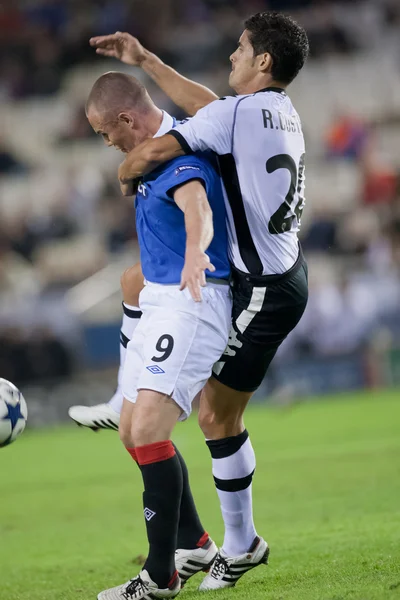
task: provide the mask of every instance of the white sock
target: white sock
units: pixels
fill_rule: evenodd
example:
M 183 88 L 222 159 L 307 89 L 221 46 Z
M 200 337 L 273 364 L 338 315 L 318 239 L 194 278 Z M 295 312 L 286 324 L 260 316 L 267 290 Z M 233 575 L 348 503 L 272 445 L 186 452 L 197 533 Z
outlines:
M 132 338 L 134 332 L 139 322 L 142 313 L 139 308 L 127 304 L 123 302 L 122 304 L 123 308 L 123 316 L 120 334 L 120 365 L 118 373 L 118 383 L 116 391 L 108 403 L 111 408 L 119 414 L 121 412 L 123 400 L 123 395 L 121 387 L 122 376 L 126 353 L 126 349 L 127 345 Z
M 214 479 L 220 501 L 225 528 L 225 534 L 222 549 L 223 553 L 229 556 L 238 556 L 248 551 L 257 535 L 254 524 L 252 506 L 252 479 L 256 464 L 254 452 L 246 429 L 242 434 L 235 436 L 218 440 L 208 440 L 207 444 L 212 456 L 212 467 Z

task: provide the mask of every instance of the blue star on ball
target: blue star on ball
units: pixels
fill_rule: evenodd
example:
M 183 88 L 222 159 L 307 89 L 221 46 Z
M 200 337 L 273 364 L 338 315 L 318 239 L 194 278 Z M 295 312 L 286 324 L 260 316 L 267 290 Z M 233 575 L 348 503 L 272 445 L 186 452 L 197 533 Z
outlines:
M 18 402 L 16 406 L 7 403 L 6 405 L 8 410 L 7 414 L 3 416 L 1 420 L 10 420 L 12 428 L 13 430 L 16 425 L 19 419 L 23 419 L 24 418 L 21 412 L 21 406 L 19 402 Z

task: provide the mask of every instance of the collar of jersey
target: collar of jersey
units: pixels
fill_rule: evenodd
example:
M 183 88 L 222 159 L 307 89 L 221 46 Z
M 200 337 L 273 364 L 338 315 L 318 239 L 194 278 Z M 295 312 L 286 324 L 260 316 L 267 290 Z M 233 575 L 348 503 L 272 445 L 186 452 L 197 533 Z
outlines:
M 255 94 L 263 92 L 274 92 L 286 95 L 286 91 L 282 88 L 278 87 L 267 87 L 256 91 Z
M 176 123 L 175 119 L 165 111 L 163 109 L 163 116 L 161 124 L 156 134 L 152 137 L 156 138 L 161 136 L 165 134 L 169 131 L 174 127 L 175 127 Z
M 163 110 L 163 116 L 161 124 L 158 130 L 153 138 L 159 137 L 165 134 L 175 127 L 177 122 L 176 119 Z M 140 178 L 142 181 L 147 182 L 157 179 L 160 174 L 165 168 L 165 164 L 161 164 L 155 169 L 149 173 Z

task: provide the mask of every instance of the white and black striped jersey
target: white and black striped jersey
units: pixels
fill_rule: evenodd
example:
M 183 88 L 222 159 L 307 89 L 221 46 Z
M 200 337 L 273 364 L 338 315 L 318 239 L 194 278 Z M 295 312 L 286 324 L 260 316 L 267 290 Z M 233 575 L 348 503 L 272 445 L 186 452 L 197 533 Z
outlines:
M 177 139 L 186 153 L 210 149 L 218 154 L 221 174 L 225 189 L 225 198 L 228 216 L 229 252 L 232 264 L 241 271 L 255 275 L 281 274 L 290 269 L 297 259 L 299 252 L 297 234 L 304 205 L 304 166 L 305 148 L 300 119 L 285 91 L 279 88 L 267 88 L 254 94 L 222 98 L 211 103 L 202 109 L 192 118 L 168 132 Z

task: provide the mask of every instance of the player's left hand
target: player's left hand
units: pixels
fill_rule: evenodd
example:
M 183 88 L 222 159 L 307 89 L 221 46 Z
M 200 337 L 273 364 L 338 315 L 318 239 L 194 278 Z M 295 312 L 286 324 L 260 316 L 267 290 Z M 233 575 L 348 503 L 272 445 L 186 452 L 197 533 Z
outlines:
M 186 248 L 184 267 L 181 276 L 180 290 L 184 290 L 187 286 L 191 295 L 195 302 L 202 302 L 201 287 L 206 287 L 206 280 L 205 271 L 215 272 L 215 267 L 211 263 L 209 258 L 206 253 L 205 253 L 198 248 Z
M 127 170 L 126 159 L 119 165 L 118 172 L 118 177 L 121 187 L 121 191 L 123 191 L 122 189 L 122 185 L 127 184 L 132 180 L 127 175 Z
M 125 176 L 125 160 L 120 165 L 118 171 L 118 175 L 120 186 L 121 192 L 123 196 L 133 196 L 137 191 L 138 179 L 127 179 Z
M 125 183 L 120 182 L 120 186 L 121 192 L 123 196 L 128 197 L 135 195 L 136 191 L 137 191 L 137 187 L 135 184 L 135 180 L 130 180 Z

